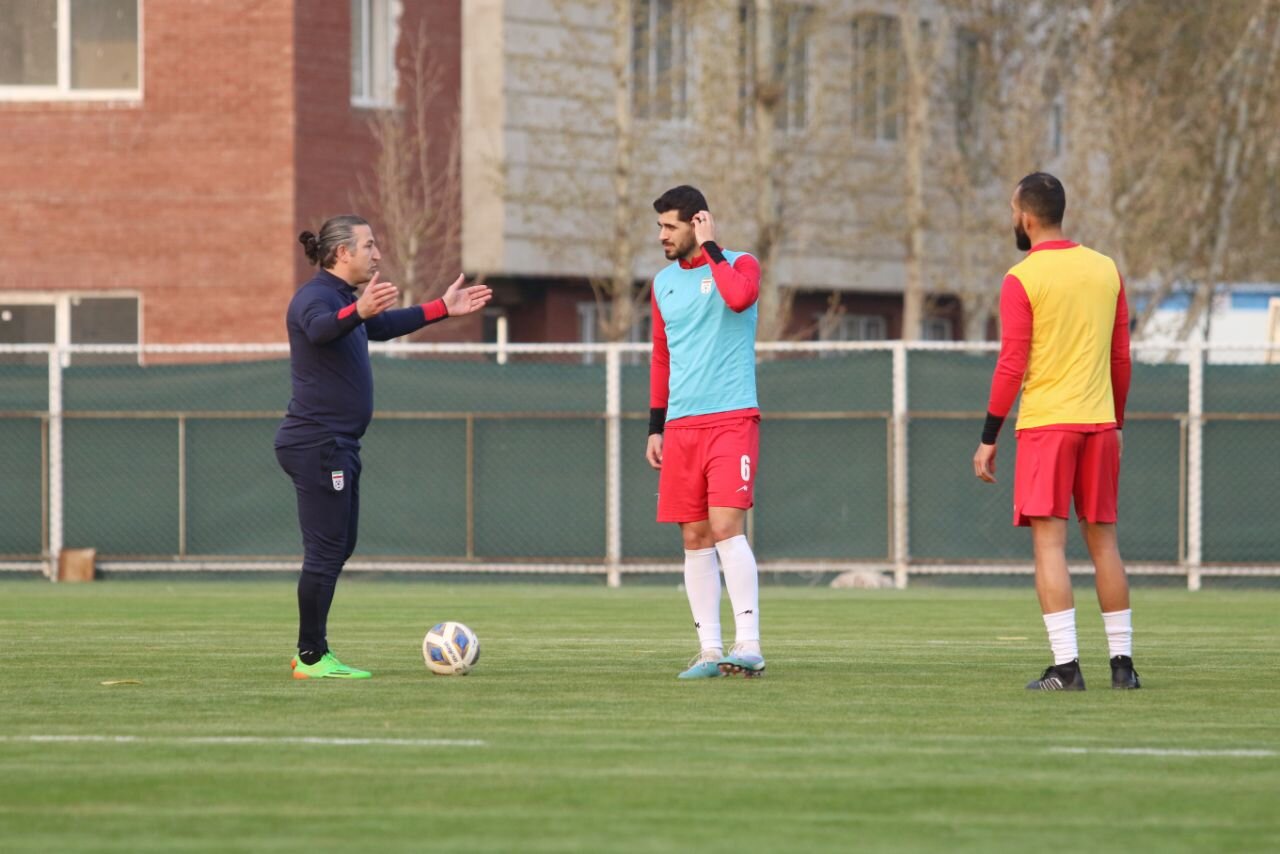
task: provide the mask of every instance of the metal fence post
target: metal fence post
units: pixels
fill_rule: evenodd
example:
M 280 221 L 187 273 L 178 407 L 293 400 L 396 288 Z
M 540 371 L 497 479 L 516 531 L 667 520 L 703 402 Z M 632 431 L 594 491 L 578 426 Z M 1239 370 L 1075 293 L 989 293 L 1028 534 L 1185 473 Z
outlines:
M 187 547 L 187 419 L 185 414 L 180 413 L 177 418 L 178 466 L 178 555 L 181 559 L 186 557 Z
M 612 343 L 606 353 L 606 544 L 607 586 L 615 588 L 621 586 L 622 519 L 621 504 L 622 491 L 621 478 L 621 360 L 620 344 Z
M 497 316 L 496 323 L 496 363 L 500 365 L 505 365 L 508 361 L 508 324 L 506 314 Z
M 1203 340 L 1196 338 L 1192 343 L 1189 365 L 1187 481 L 1187 539 L 1186 566 L 1188 591 L 1198 591 L 1201 587 L 1203 493 L 1203 394 L 1205 349 Z
M 51 581 L 57 581 L 60 555 L 63 548 L 64 528 L 63 459 L 63 411 L 62 364 L 63 356 L 60 346 L 52 345 L 48 352 L 48 381 L 49 440 L 48 471 L 49 520 L 47 549 L 48 555 L 48 575 Z
M 894 538 L 892 544 L 895 586 L 899 589 L 904 589 L 908 583 L 909 537 L 908 522 L 909 493 L 908 474 L 907 425 L 907 351 L 905 342 L 899 341 L 894 344 L 892 355 L 892 400 L 893 422 L 893 498 Z
M 467 413 L 464 420 L 465 438 L 465 506 L 466 528 L 466 557 L 469 561 L 475 558 L 475 530 L 476 526 L 475 511 L 475 418 L 473 413 Z

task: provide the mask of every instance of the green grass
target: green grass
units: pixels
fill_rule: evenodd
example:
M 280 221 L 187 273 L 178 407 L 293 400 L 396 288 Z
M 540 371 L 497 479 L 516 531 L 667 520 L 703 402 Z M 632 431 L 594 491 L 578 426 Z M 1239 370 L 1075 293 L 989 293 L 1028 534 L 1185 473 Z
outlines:
M 376 672 L 368 683 L 296 682 L 287 677 L 294 630 L 293 585 L 279 581 L 119 580 L 76 586 L 19 580 L 0 581 L 0 851 L 22 851 L 922 851 L 1272 851 L 1280 849 L 1280 694 L 1274 674 L 1280 646 L 1280 597 L 1275 592 L 1135 590 L 1139 692 L 1110 691 L 1102 625 L 1087 589 L 1079 593 L 1081 647 L 1090 691 L 1075 695 L 1029 693 L 1021 687 L 1048 662 L 1043 632 L 1031 590 L 840 591 L 767 586 L 762 594 L 768 673 L 762 680 L 675 681 L 694 645 L 684 597 L 671 585 L 609 589 L 585 585 L 443 584 L 349 578 L 340 587 L 329 630 L 342 660 Z M 468 678 L 431 677 L 420 663 L 420 635 L 439 619 L 462 619 L 478 631 L 485 654 Z M 482 739 L 479 747 L 189 743 L 190 736 L 299 736 Z M 1054 747 L 1272 751 L 1259 757 L 1057 754 Z M 19 737 L 55 735 L 144 735 L 132 743 L 37 743 Z M 102 686 L 117 679 L 140 679 L 141 685 Z

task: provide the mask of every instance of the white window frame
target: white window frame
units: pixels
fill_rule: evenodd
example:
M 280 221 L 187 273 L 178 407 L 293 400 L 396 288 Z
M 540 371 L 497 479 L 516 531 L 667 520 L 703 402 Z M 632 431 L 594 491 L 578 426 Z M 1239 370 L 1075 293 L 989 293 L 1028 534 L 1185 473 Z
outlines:
M 647 4 L 648 20 L 643 24 L 649 37 L 644 56 L 640 56 L 641 47 L 637 42 L 640 18 L 634 15 L 631 24 L 632 64 L 629 70 L 631 77 L 631 106 L 635 117 L 648 121 L 676 124 L 688 124 L 691 114 L 691 94 L 694 89 L 691 64 L 690 5 L 689 0 L 672 0 L 672 14 L 676 19 L 679 42 L 673 40 L 669 46 L 672 59 L 671 68 L 681 68 L 681 73 L 665 81 L 658 81 L 658 41 L 660 17 L 659 0 L 641 0 Z M 655 96 L 663 85 L 670 88 L 669 113 L 661 116 L 654 107 L 662 102 Z M 646 69 L 645 82 L 647 91 L 640 92 L 640 83 L 635 74 L 635 64 L 642 58 Z
M 0 101 L 142 101 L 144 88 L 144 0 L 135 0 L 137 7 L 137 60 L 138 84 L 136 89 L 79 89 L 71 87 L 71 59 L 70 0 L 56 0 L 57 54 L 57 83 L 53 85 L 0 85 Z
M 71 306 L 81 299 L 134 299 L 137 305 L 137 331 L 138 358 L 141 363 L 141 346 L 144 340 L 143 313 L 143 297 L 140 292 L 121 290 L 104 290 L 100 291 L 38 292 L 25 291 L 17 292 L 0 292 L 0 304 L 25 305 L 53 305 L 55 309 L 54 345 L 65 348 L 71 346 Z M 64 368 L 71 365 L 71 354 L 64 350 L 61 361 Z
M 396 103 L 398 84 L 396 53 L 399 41 L 399 22 L 403 6 L 399 0 L 354 0 L 359 4 L 361 17 L 360 24 L 362 54 L 361 59 L 361 75 L 364 86 L 363 91 L 356 91 L 354 79 L 349 78 L 351 89 L 351 105 L 359 108 L 378 109 L 394 107 Z M 376 15 L 385 16 L 386 42 L 380 55 L 373 49 L 371 24 Z M 381 80 L 375 72 L 376 63 L 385 63 L 378 69 L 381 74 Z M 358 22 L 351 20 L 353 32 Z

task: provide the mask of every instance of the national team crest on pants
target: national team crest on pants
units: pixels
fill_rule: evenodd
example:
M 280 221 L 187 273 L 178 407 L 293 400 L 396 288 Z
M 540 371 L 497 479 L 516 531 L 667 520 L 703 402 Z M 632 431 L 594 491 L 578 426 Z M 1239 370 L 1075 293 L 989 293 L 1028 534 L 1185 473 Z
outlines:
M 338 470 L 331 472 L 332 487 L 336 491 L 341 491 L 344 489 L 345 481 L 344 471 Z

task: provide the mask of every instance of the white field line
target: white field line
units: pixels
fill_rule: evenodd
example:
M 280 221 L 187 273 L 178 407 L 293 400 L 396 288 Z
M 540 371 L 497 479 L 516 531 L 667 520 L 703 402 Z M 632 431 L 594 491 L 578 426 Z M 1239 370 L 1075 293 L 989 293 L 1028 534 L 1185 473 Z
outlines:
M 285 737 L 228 736 L 190 737 L 158 737 L 123 735 L 29 735 L 25 736 L 0 736 L 0 742 L 11 743 L 81 743 L 136 744 L 208 745 L 225 746 L 254 745 L 291 745 L 324 746 L 464 747 L 482 747 L 486 745 L 485 741 L 473 739 L 419 739 L 363 738 Z
M 1223 757 L 1242 758 L 1269 758 L 1279 755 L 1276 750 L 1258 749 L 1193 749 L 1171 748 L 1098 748 L 1076 747 L 1051 747 L 1049 752 L 1059 754 L 1092 754 L 1203 758 Z

